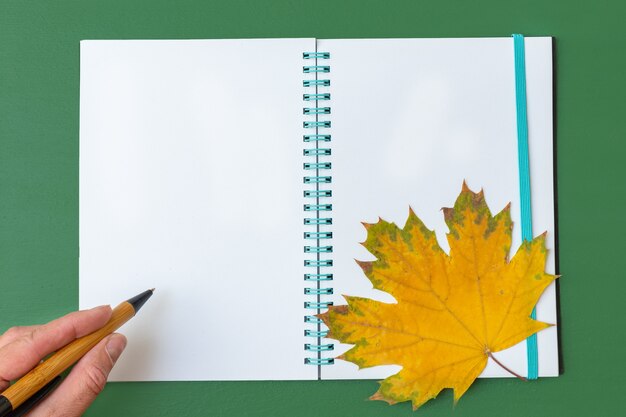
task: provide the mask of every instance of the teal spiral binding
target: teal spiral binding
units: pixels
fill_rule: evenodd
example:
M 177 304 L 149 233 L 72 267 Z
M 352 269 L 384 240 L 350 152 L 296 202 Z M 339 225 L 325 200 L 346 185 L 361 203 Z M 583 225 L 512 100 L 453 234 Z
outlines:
M 332 358 L 306 358 L 305 360 L 305 364 L 315 365 L 319 366 L 324 365 L 330 365 L 334 364 L 334 359 Z
M 312 198 L 325 197 L 332 197 L 332 191 L 330 190 L 305 190 L 303 194 L 304 194 L 304 197 Z
M 305 316 L 304 318 L 304 322 L 307 323 L 321 324 L 322 322 L 321 320 L 314 316 Z M 307 331 L 306 329 L 305 332 Z
M 303 107 L 303 114 L 330 114 L 332 108 L 328 107 L 317 107 L 309 108 L 305 107 L 304 109 Z
M 304 218 L 304 225 L 332 225 L 332 218 Z
M 327 330 L 321 331 L 319 332 L 306 329 L 304 335 L 307 337 L 326 337 L 328 333 L 328 331 Z M 309 317 L 311 316 L 307 316 L 305 317 Z
M 307 121 L 303 122 L 303 127 L 306 128 L 330 128 L 331 126 L 331 122 L 329 121 Z
M 304 66 L 303 68 L 303 72 L 306 73 L 326 73 L 330 72 L 330 67 L 328 66 L 319 66 L 315 65 L 317 66 Z
M 307 344 L 309 343 L 305 344 L 305 350 L 317 352 L 322 351 L 329 351 L 334 349 L 334 344 L 324 344 L 320 345 L 314 344 Z
M 316 93 L 314 94 L 304 94 L 303 96 L 303 100 L 306 101 L 324 101 L 332 99 L 330 93 Z
M 309 177 L 305 176 L 302 181 L 306 184 L 313 183 L 330 183 L 332 179 L 330 176 L 315 176 Z M 313 156 L 313 155 L 306 153 L 303 155 L 308 156 Z
M 304 207 L 304 211 L 332 211 L 332 205 L 330 204 L 305 204 Z M 331 235 L 332 237 L 332 232 Z
M 329 59 L 330 57 L 330 53 L 326 52 L 304 52 L 303 55 L 303 59 Z
M 317 240 L 324 239 L 332 239 L 333 234 L 331 233 L 333 232 L 305 232 L 304 234 L 304 238 L 307 239 L 313 239 Z M 315 210 L 318 211 L 326 211 L 324 210 Z
M 318 162 L 314 162 L 316 163 L 304 163 L 302 167 L 306 170 L 319 170 L 323 169 L 327 170 L 332 168 L 332 164 L 329 162 L 322 163 Z
M 333 264 L 332 260 L 328 260 L 327 259 L 323 260 L 305 260 L 304 262 L 304 266 L 309 267 L 328 267 L 333 266 Z
M 313 135 L 304 135 L 303 138 L 304 142 L 315 142 L 319 141 L 328 142 L 331 140 L 331 135 L 324 135 L 317 134 Z
M 327 148 L 314 148 L 312 149 L 304 149 L 303 151 L 303 155 L 306 156 L 312 156 L 319 155 L 330 156 L 331 154 L 331 149 Z
M 307 253 L 330 253 L 334 250 L 332 246 L 305 246 L 304 248 L 304 252 Z
M 330 86 L 330 80 L 326 79 L 322 80 L 316 80 L 318 79 L 314 80 L 305 80 L 303 81 L 303 85 L 304 87 L 323 86 Z
M 332 281 L 333 279 L 333 274 L 308 274 L 308 273 L 304 275 L 304 280 L 307 281 Z
M 318 295 L 316 294 L 325 295 L 331 295 L 335 292 L 333 292 L 333 288 L 305 288 L 304 293 L 306 295 Z
M 309 309 L 317 310 L 326 309 L 334 304 L 330 301 L 326 301 L 314 302 L 306 301 L 304 304 L 304 308 Z
M 309 282 L 311 286 L 304 288 L 304 308 L 313 312 L 304 317 L 304 322 L 314 327 L 304 330 L 304 336 L 315 340 L 304 344 L 304 350 L 310 354 L 304 359 L 305 364 L 318 366 L 318 379 L 321 378 L 321 366 L 334 364 L 334 359 L 322 357 L 322 353 L 334 350 L 334 344 L 322 342 L 328 333 L 322 321 L 315 316 L 332 306 L 332 302 L 323 298 L 333 294 L 333 288 L 321 285 L 333 280 L 333 275 L 330 271 L 333 266 L 333 260 L 327 257 L 333 252 L 333 245 L 325 243 L 334 236 L 328 227 L 332 225 L 332 217 L 321 214 L 332 212 L 332 205 L 328 200 L 333 196 L 329 186 L 332 182 L 332 176 L 320 172 L 332 170 L 331 162 L 323 159 L 332 156 L 331 148 L 319 144 L 331 141 L 331 134 L 322 131 L 331 128 L 331 121 L 327 119 L 331 112 L 331 108 L 327 103 L 321 104 L 330 100 L 331 96 L 329 92 L 319 91 L 323 87 L 329 87 L 331 83 L 326 74 L 330 73 L 331 67 L 321 60 L 330 60 L 330 52 L 303 52 L 303 58 L 312 64 L 303 66 L 303 74 L 310 74 L 309 79 L 303 80 L 303 87 L 309 90 L 303 94 L 303 115 L 309 118 L 302 123 L 305 133 L 302 141 L 309 144 L 303 151 L 303 157 L 307 158 L 303 164 L 303 171 L 311 174 L 303 176 L 303 184 L 307 187 L 303 192 L 304 198 L 311 199 L 311 203 L 304 204 L 303 209 L 307 215 L 304 219 L 304 239 L 312 242 L 304 247 L 304 267 L 312 271 L 304 273 L 304 281 Z M 324 73 L 324 79 L 317 78 Z

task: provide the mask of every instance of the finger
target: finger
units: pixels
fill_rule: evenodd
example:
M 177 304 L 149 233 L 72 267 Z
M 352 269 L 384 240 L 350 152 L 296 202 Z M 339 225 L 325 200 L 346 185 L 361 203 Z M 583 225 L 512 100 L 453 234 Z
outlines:
M 8 329 L 0 338 L 0 348 L 10 343 L 27 334 L 32 332 L 37 326 L 16 326 Z M 8 388 L 11 382 L 1 379 L 0 377 L 0 392 L 1 392 Z
M 0 349 L 0 380 L 10 381 L 21 376 L 30 370 L 46 355 L 62 347 L 75 339 L 88 334 L 102 327 L 110 319 L 112 312 L 110 306 L 102 306 L 89 310 L 74 312 L 41 326 L 36 327 L 32 332 L 23 335 Z
M 126 338 L 120 334 L 112 334 L 103 340 L 84 356 L 75 366 L 70 373 L 57 389 L 53 392 L 32 411 L 29 417 L 59 416 L 76 417 L 81 416 L 105 386 L 110 371 L 126 346 Z
M 18 326 L 12 327 L 5 331 L 5 333 L 0 336 L 0 348 L 27 334 L 32 332 L 35 328 L 40 326 L 34 325 L 36 326 Z
M 0 338 L 0 348 L 32 332 L 35 328 L 40 326 L 16 326 L 8 329 Z M 0 377 L 0 392 L 1 392 L 8 388 L 11 382 L 1 379 Z

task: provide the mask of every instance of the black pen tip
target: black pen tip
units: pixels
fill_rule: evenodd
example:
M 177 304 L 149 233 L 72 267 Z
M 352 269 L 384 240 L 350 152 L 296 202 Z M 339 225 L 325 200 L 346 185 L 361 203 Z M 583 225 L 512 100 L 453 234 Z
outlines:
M 138 295 L 126 301 L 131 304 L 136 314 L 139 310 L 152 295 L 153 295 L 154 289 L 149 289 Z

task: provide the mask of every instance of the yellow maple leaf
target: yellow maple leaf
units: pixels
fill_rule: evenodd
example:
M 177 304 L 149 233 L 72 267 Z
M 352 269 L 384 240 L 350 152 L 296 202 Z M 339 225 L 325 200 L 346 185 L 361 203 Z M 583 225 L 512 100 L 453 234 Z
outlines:
M 453 388 L 455 404 L 483 370 L 493 353 L 506 349 L 550 325 L 530 318 L 531 311 L 544 290 L 557 276 L 545 273 L 546 254 L 545 233 L 521 245 L 513 258 L 509 262 L 512 228 L 510 204 L 494 217 L 486 204 L 483 193 L 474 193 L 464 184 L 453 208 L 444 208 L 443 212 L 448 228 L 449 256 L 440 248 L 435 233 L 427 228 L 411 209 L 404 229 L 380 219 L 376 224 L 364 224 L 368 237 L 362 244 L 378 259 L 371 262 L 357 261 L 375 288 L 391 294 L 398 303 L 390 304 L 365 298 L 345 296 L 348 306 L 335 306 L 319 316 L 329 328 L 329 337 L 355 346 L 339 357 L 363 368 L 381 365 L 402 365 L 401 371 L 381 382 L 379 390 L 370 398 L 391 403 L 412 401 L 414 410 L 446 388 Z

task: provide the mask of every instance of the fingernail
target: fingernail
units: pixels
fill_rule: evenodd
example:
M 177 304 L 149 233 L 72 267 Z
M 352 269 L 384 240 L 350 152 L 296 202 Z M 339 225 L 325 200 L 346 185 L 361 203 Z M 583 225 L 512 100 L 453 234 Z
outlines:
M 111 309 L 111 306 L 109 305 L 100 305 L 102 306 L 98 306 L 91 309 L 93 311 L 101 309 Z
M 111 360 L 112 364 L 115 364 L 125 348 L 127 343 L 125 336 L 118 334 L 112 334 L 107 342 L 105 347 L 108 354 Z

